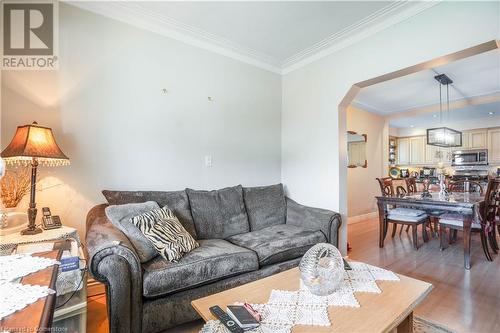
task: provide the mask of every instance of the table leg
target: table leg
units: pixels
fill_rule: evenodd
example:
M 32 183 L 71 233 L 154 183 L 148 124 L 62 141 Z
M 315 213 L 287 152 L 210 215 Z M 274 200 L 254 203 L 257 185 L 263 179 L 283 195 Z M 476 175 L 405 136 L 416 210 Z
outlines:
M 463 231 L 463 237 L 464 259 L 464 266 L 466 270 L 470 270 L 471 265 L 470 262 L 470 252 L 471 246 L 470 242 L 471 234 L 471 230 L 472 216 L 468 216 L 464 218 Z
M 396 330 L 397 333 L 413 333 L 413 312 L 411 312 L 398 326 Z
M 379 217 L 379 247 L 383 249 L 384 244 L 385 232 L 386 225 L 385 227 L 385 214 L 386 206 L 384 203 L 378 202 L 377 205 L 378 205 Z

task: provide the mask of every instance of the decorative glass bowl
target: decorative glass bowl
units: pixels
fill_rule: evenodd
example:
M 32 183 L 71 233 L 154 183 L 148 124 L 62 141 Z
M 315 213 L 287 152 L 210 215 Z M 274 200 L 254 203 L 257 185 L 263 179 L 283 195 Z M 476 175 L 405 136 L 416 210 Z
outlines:
M 343 282 L 345 270 L 342 256 L 338 249 L 333 245 L 326 243 L 321 243 L 314 246 L 306 252 L 300 262 L 299 267 L 302 281 L 312 294 L 320 296 L 324 296 L 332 294 Z

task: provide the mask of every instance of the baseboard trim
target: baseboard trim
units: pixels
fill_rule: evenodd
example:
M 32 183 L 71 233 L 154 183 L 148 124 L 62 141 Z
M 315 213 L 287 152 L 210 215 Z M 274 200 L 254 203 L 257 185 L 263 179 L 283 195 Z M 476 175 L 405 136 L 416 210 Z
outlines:
M 349 217 L 348 218 L 348 224 L 353 224 L 361 222 L 366 220 L 375 218 L 378 216 L 378 212 L 375 212 L 377 211 L 369 213 L 360 215 Z

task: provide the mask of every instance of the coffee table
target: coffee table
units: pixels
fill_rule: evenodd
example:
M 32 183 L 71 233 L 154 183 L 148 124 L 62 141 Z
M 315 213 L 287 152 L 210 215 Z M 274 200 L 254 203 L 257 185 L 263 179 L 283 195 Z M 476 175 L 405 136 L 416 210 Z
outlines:
M 413 311 L 431 291 L 433 287 L 430 283 L 399 275 L 401 281 L 376 281 L 383 293 L 354 293 L 360 304 L 360 308 L 341 307 L 328 307 L 329 315 L 332 325 L 327 327 L 313 326 L 295 326 L 291 331 L 295 333 L 310 332 L 389 332 L 393 331 L 400 332 L 413 332 Z M 227 305 L 237 302 L 266 303 L 269 298 L 272 289 L 294 291 L 299 289 L 299 279 L 300 273 L 297 267 L 241 286 L 192 301 L 192 306 L 205 321 L 217 319 L 209 312 L 209 307 L 218 305 L 225 310 Z

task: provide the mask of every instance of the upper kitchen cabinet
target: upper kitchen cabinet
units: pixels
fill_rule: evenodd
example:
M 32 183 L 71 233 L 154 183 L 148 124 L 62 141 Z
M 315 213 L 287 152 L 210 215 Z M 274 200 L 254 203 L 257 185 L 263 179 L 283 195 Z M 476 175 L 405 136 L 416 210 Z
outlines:
M 425 137 L 423 136 L 419 136 L 415 137 L 410 137 L 409 141 L 410 151 L 410 164 L 414 165 L 423 164 L 425 163 Z
M 486 149 L 488 145 L 488 131 L 485 129 L 481 129 L 477 130 L 465 131 L 462 134 L 462 149 Z M 456 148 L 459 149 L 461 148 Z
M 425 142 L 425 164 L 429 166 L 433 166 L 439 164 L 437 163 L 442 162 L 446 165 L 451 164 L 451 160 L 449 155 L 450 149 L 451 148 L 445 148 L 429 145 L 427 145 L 426 139 Z
M 500 163 L 500 128 L 494 128 L 496 129 L 492 129 L 488 130 L 487 134 L 488 140 L 488 157 L 490 165 L 492 164 L 496 164 Z
M 422 165 L 426 163 L 425 136 L 418 136 L 414 137 L 398 138 L 397 149 L 398 165 Z
M 410 162 L 410 143 L 409 138 L 399 138 L 397 144 L 397 150 L 398 164 L 401 165 L 408 165 Z

